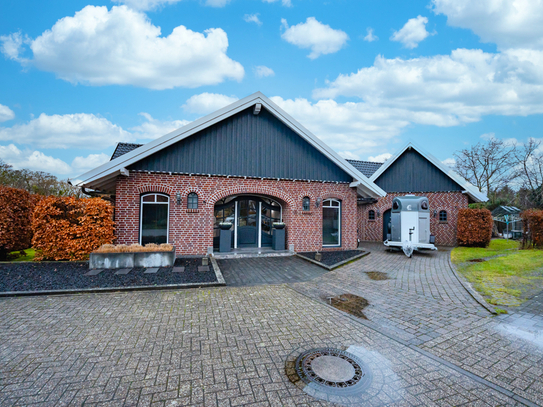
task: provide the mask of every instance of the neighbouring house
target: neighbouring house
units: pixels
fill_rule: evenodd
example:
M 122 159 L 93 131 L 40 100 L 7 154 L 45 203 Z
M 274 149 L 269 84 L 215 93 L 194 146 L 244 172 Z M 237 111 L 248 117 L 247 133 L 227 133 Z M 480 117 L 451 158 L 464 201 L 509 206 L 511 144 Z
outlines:
M 211 247 L 218 248 L 219 222 L 232 222 L 232 249 L 271 247 L 273 222 L 286 223 L 286 248 L 302 251 L 355 249 L 360 240 L 381 240 L 383 220 L 394 196 L 412 193 L 427 195 L 440 214 L 433 222 L 438 244 L 455 245 L 456 211 L 470 202 L 486 201 L 486 197 L 430 156 L 421 152 L 411 144 L 399 154 L 384 164 L 345 160 L 264 95 L 258 92 L 144 145 L 119 143 L 110 162 L 80 176 L 80 186 L 114 196 L 117 243 L 170 243 L 175 245 L 177 254 L 205 254 Z M 448 217 L 443 221 L 441 211 L 446 211 Z

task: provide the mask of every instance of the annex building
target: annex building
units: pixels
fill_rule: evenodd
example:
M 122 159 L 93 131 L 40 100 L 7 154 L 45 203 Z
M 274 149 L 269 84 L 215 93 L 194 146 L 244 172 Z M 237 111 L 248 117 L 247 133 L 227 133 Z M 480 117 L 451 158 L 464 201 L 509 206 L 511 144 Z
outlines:
M 347 250 L 356 248 L 360 240 L 380 241 L 386 235 L 392 200 L 395 196 L 409 194 L 428 196 L 432 215 L 431 231 L 436 237 L 436 244 L 451 245 L 456 244 L 456 223 L 458 209 L 467 207 L 468 203 L 486 201 L 486 196 L 430 155 L 411 143 L 383 164 L 343 159 L 314 135 L 261 93 L 258 92 L 144 145 L 119 143 L 109 162 L 80 176 L 79 186 L 115 196 L 116 243 L 170 243 L 176 246 L 176 254 L 206 254 L 211 247 L 218 248 L 219 226 L 221 222 L 232 222 L 232 249 L 270 247 L 272 243 L 273 223 L 284 222 L 286 231 L 286 247 L 298 252 L 321 250 Z

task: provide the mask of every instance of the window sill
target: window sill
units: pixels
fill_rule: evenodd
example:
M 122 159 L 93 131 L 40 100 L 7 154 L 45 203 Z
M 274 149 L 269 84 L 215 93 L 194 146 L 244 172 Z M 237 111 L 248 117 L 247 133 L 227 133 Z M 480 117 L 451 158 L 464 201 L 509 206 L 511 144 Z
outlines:
M 368 222 L 376 222 L 376 220 L 374 219 L 368 219 Z
M 439 224 L 448 224 L 448 221 L 439 221 Z
M 303 209 L 301 213 L 304 214 L 309 215 L 313 214 L 313 211 L 303 211 Z
M 186 213 L 198 213 L 199 211 L 199 209 L 188 209 L 187 208 Z

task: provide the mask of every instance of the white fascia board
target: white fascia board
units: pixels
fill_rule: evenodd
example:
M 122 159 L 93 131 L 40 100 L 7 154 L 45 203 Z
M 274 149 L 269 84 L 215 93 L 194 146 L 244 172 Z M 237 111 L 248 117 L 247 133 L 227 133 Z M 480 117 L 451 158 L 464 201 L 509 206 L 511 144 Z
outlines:
M 268 98 L 259 91 L 253 94 L 219 110 L 184 126 L 115 159 L 77 177 L 80 181 L 77 186 L 84 186 L 103 177 L 107 177 L 120 170 L 194 134 L 235 114 L 257 103 L 261 103 L 275 116 L 327 157 L 346 173 L 352 176 L 354 180 L 364 186 L 370 196 L 374 197 L 385 196 L 386 193 L 331 149 L 323 142 Z
M 464 189 L 463 193 L 467 193 L 475 202 L 484 202 L 488 201 L 488 197 L 483 193 L 478 190 L 479 189 L 463 178 L 453 170 L 446 166 L 439 160 L 431 154 L 421 148 L 411 141 L 410 141 L 401 149 L 381 166 L 369 179 L 371 182 L 375 182 L 379 176 L 380 176 L 405 152 L 408 148 L 412 148 L 437 167 L 450 178 Z

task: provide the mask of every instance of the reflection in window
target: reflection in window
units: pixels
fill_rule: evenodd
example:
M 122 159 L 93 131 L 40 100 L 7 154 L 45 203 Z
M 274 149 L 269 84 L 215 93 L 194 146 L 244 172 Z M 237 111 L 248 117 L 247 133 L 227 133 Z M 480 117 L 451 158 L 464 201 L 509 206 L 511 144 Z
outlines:
M 444 210 L 443 210 L 439 212 L 439 222 L 447 222 L 447 212 Z
M 168 224 L 169 202 L 169 197 L 161 194 L 148 194 L 141 197 L 141 213 L 140 226 L 141 230 L 140 235 L 141 244 L 144 245 L 150 243 L 162 244 L 168 242 Z
M 187 199 L 187 208 L 190 209 L 198 209 L 198 195 L 194 192 L 190 192 Z
M 340 246 L 341 238 L 341 203 L 336 200 L 331 199 L 323 201 L 323 246 Z
M 310 198 L 306 196 L 306 197 L 303 198 L 303 211 L 309 211 L 310 209 Z
M 371 220 L 375 220 L 375 212 L 374 210 L 370 210 L 368 213 L 368 219 Z

